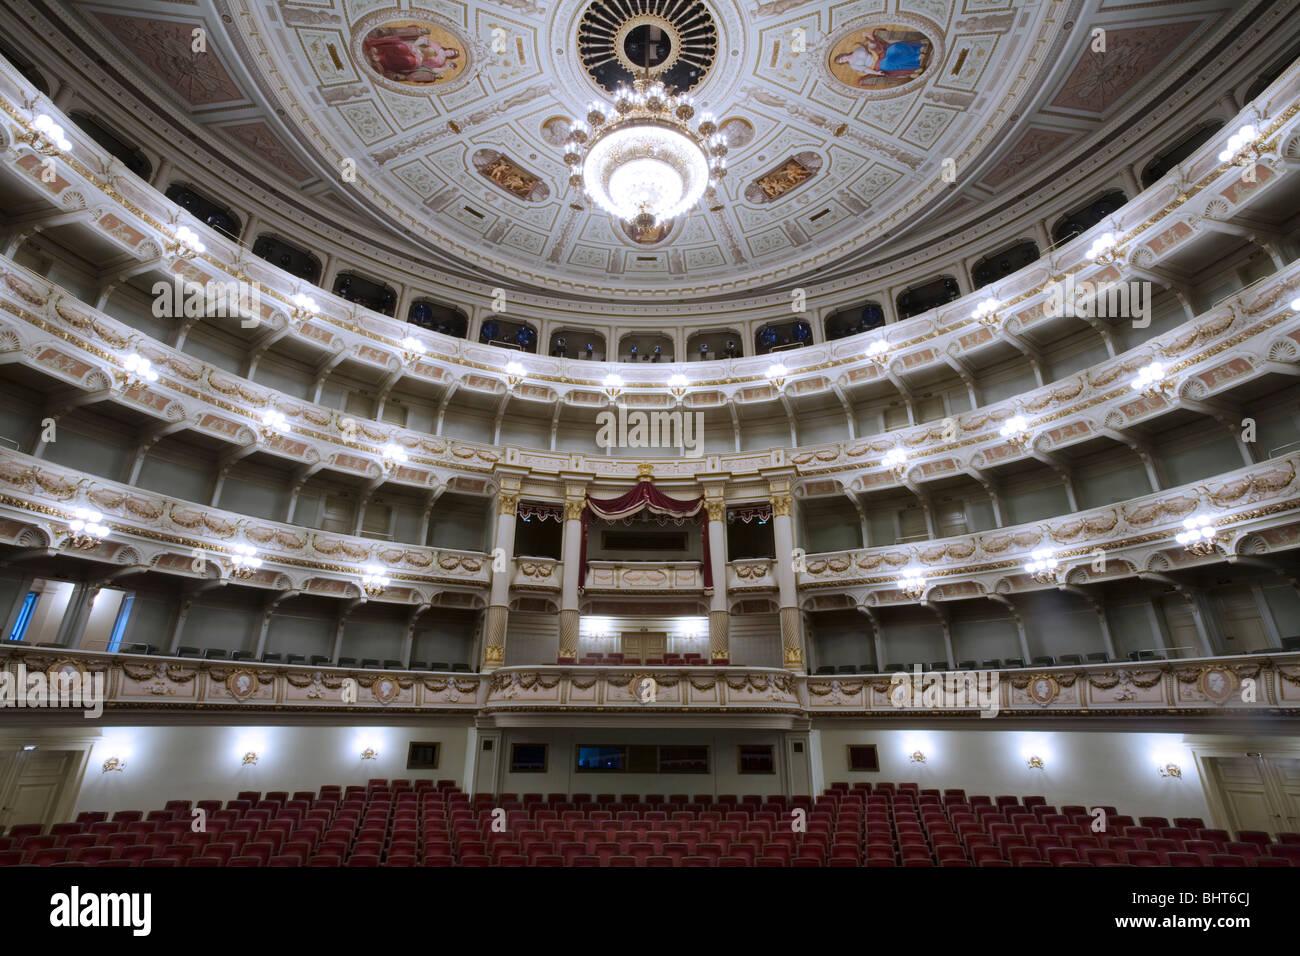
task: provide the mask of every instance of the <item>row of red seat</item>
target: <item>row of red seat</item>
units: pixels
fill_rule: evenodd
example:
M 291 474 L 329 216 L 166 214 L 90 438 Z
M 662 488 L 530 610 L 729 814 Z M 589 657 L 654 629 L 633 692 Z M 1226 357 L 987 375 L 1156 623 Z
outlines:
M 1093 817 L 1084 806 L 1051 807 L 1042 797 L 968 796 L 962 790 L 922 790 L 915 785 L 833 786 L 820 797 L 721 796 L 576 794 L 463 794 L 450 782 L 371 780 L 367 786 L 326 786 L 318 792 L 241 793 L 232 801 L 169 801 L 162 810 L 80 814 L 76 821 L 50 827 L 20 826 L 0 832 L 0 865 L 413 866 L 831 866 L 1300 865 L 1300 835 L 1245 831 L 1236 839 L 1196 818 L 1127 817 L 1106 806 L 1106 831 L 1092 832 Z M 206 811 L 206 832 L 192 832 L 193 809 Z

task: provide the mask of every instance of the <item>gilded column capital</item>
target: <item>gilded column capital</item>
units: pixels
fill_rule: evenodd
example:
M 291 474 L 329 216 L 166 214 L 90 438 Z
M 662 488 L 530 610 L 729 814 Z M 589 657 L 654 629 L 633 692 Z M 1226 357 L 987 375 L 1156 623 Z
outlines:
M 565 516 L 565 521 L 577 521 L 581 520 L 582 513 L 585 507 L 585 499 L 580 500 L 566 500 L 564 504 Z
M 788 517 L 791 515 L 792 501 L 792 496 L 789 494 L 774 494 L 770 496 L 774 516 L 784 516 Z
M 502 515 L 515 515 L 520 497 L 519 493 L 514 493 L 502 492 L 499 497 L 499 513 Z
M 707 514 L 710 521 L 722 521 L 725 519 L 726 505 L 724 500 L 711 500 L 704 503 Z

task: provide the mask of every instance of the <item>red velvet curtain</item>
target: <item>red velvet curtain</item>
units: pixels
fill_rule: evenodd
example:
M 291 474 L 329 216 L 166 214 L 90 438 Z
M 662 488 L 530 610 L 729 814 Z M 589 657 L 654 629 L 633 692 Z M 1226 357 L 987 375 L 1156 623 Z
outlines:
M 647 509 L 653 514 L 684 518 L 703 515 L 702 538 L 703 552 L 702 573 L 706 590 L 712 590 L 713 585 L 708 532 L 708 518 L 703 496 L 687 500 L 671 498 L 656 489 L 649 479 L 642 478 L 634 489 L 621 496 L 611 499 L 596 499 L 588 495 L 582 514 L 582 535 L 580 555 L 579 590 L 584 589 L 587 570 L 587 541 L 590 517 L 593 513 L 602 520 L 618 520 L 629 517 Z

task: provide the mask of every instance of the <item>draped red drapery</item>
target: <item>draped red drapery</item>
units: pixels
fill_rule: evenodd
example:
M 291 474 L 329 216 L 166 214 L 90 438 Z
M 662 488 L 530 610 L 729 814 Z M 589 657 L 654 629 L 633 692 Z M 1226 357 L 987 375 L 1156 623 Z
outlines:
M 706 590 L 711 590 L 713 586 L 708 530 L 708 518 L 703 496 L 686 500 L 672 498 L 657 490 L 649 479 L 642 478 L 633 490 L 614 499 L 596 499 L 588 495 L 582 514 L 582 534 L 580 554 L 579 589 L 584 589 L 587 570 L 587 541 L 590 519 L 593 514 L 603 520 L 621 520 L 648 509 L 652 514 L 681 518 L 688 518 L 702 515 L 702 538 L 703 552 L 702 573 Z

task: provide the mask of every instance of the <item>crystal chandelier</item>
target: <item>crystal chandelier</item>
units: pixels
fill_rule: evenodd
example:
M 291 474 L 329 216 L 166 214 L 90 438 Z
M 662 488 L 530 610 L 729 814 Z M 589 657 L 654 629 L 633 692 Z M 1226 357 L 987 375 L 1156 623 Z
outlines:
M 594 100 L 588 105 L 586 120 L 573 123 L 563 157 L 571 170 L 570 185 L 585 191 L 586 196 L 606 212 L 638 229 L 650 229 L 688 211 L 725 176 L 727 144 L 711 114 L 705 112 L 694 122 L 695 110 L 692 98 L 687 94 L 675 95 L 646 75 L 635 80 L 633 90 L 622 87 L 615 93 L 613 105 Z

